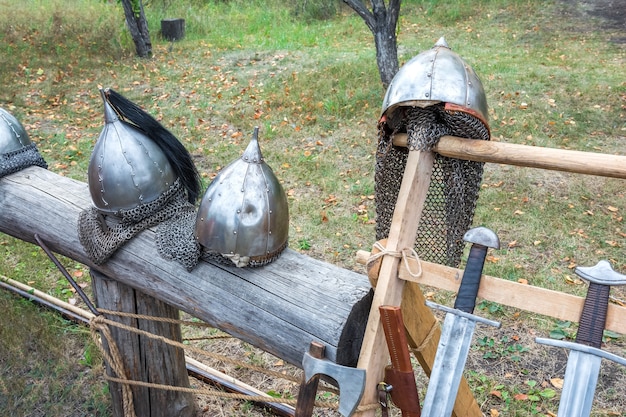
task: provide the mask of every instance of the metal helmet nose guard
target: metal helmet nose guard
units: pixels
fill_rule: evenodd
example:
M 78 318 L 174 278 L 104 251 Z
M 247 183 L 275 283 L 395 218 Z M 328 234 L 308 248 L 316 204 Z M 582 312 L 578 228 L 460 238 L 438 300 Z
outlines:
M 26 131 L 20 122 L 11 113 L 0 107 L 0 178 L 19 171 L 30 166 L 36 165 L 47 169 L 47 164 L 38 152 L 35 144 L 31 142 Z
M 488 114 L 487 101 L 482 84 L 474 71 L 462 58 L 450 49 L 444 38 L 440 38 L 434 47 L 417 55 L 400 68 L 388 88 L 383 101 L 376 160 L 375 185 L 376 217 L 376 236 L 378 241 L 388 236 L 392 218 L 409 150 L 431 150 L 443 135 L 449 135 L 472 139 L 489 140 Z M 454 159 L 436 155 L 430 184 L 415 243 L 415 248 L 421 259 L 451 266 L 458 266 L 463 250 L 463 235 L 471 226 L 483 172 L 483 163 Z M 397 134 L 407 134 L 409 149 L 393 145 L 393 137 Z
M 229 259 L 238 267 L 265 265 L 277 258 L 287 245 L 289 222 L 288 204 L 285 192 L 272 170 L 264 161 L 258 142 L 258 127 L 256 127 L 252 139 L 242 156 L 223 169 L 215 178 L 207 189 L 201 202 L 197 216 L 195 230 L 196 239 L 201 246 L 204 254 L 209 259 L 219 259 L 216 255 Z
M 197 263 L 199 251 L 192 232 L 195 215 L 194 203 L 199 193 L 200 185 L 199 177 L 190 155 L 177 138 L 153 118 L 133 103 L 111 89 L 101 90 L 104 106 L 104 126 L 93 150 L 88 169 L 89 190 L 95 207 L 82 212 L 79 218 L 79 238 L 88 255 L 97 264 L 103 263 L 120 247 L 142 230 L 160 224 L 157 233 L 157 247 L 164 258 L 177 260 L 190 270 Z

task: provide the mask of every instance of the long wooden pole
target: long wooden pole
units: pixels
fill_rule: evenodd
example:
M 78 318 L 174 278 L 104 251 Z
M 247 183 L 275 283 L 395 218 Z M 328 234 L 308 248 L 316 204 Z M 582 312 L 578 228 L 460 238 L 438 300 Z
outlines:
M 434 149 L 438 153 L 446 157 L 483 162 L 487 162 L 544 169 L 592 175 L 626 179 L 626 155 L 615 155 L 516 144 L 501 142 L 467 139 L 451 136 L 442 136 Z M 396 134 L 393 138 L 393 145 L 398 146 L 407 146 L 407 134 Z
M 379 382 L 383 380 L 383 373 L 389 359 L 384 333 L 380 320 L 380 314 L 379 307 L 386 305 L 397 306 L 401 304 L 404 281 L 398 278 L 399 259 L 391 256 L 383 256 L 378 284 L 375 291 L 357 367 L 366 370 L 366 385 L 361 405 L 367 406 L 377 403 L 377 387 Z M 395 252 L 412 247 L 415 239 L 432 172 L 434 157 L 433 152 L 417 151 L 411 151 L 408 156 L 396 206 L 393 214 L 387 246 L 388 251 Z M 375 416 L 375 411 L 371 410 L 359 415 L 371 417 Z M 420 306 L 416 306 L 416 314 L 420 314 Z M 431 314 L 429 310 L 425 308 L 427 314 Z

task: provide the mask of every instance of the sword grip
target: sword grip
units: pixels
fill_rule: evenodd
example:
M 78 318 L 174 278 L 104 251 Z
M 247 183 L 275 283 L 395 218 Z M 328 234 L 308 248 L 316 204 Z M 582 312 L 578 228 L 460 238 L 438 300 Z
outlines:
M 480 284 L 483 269 L 488 249 L 487 247 L 479 244 L 473 244 L 470 250 L 466 266 L 455 302 L 454 308 L 467 313 L 473 313 Z
M 610 286 L 596 283 L 590 282 L 586 298 L 585 299 L 579 323 L 579 327 L 575 341 L 578 343 L 597 348 L 601 347 L 604 328 L 605 328 L 610 290 Z

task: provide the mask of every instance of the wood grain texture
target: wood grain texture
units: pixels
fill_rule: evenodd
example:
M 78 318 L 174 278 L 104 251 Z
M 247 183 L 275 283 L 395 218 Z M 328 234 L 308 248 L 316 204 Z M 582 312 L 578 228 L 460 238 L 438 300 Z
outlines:
M 125 377 L 134 380 L 158 384 L 190 388 L 183 350 L 152 339 L 111 326 L 111 334 L 121 354 L 124 365 L 128 373 Z M 109 310 L 164 318 L 179 319 L 179 311 L 163 302 L 142 293 L 117 281 L 110 279 L 96 271 L 92 271 L 92 286 L 98 307 Z M 135 414 L 139 416 L 164 417 L 174 416 L 191 417 L 196 415 L 195 398 L 191 393 L 187 393 L 136 386 L 132 386 Z M 182 343 L 180 325 L 115 316 L 108 317 L 108 319 Z M 124 417 L 121 385 L 110 381 L 109 387 L 112 397 L 113 417 Z M 107 369 L 109 375 L 115 376 Z
M 105 264 L 97 266 L 87 257 L 78 239 L 77 222 L 79 213 L 92 205 L 87 184 L 66 178 L 38 167 L 32 167 L 0 179 L 0 231 L 28 242 L 34 242 L 33 234 L 37 233 L 48 245 L 51 250 L 84 264 L 95 270 L 203 320 L 211 325 L 300 367 L 303 355 L 313 340 L 326 344 L 326 358 L 335 360 L 339 337 L 352 306 L 371 289 L 367 278 L 363 275 L 322 262 L 288 249 L 274 262 L 262 268 L 240 268 L 202 262 L 190 273 L 178 263 L 162 259 L 157 252 L 154 229 L 143 231 L 124 246 Z
M 486 275 L 483 275 L 478 295 L 479 298 L 526 311 L 564 320 L 579 322 L 585 298 L 565 293 L 520 283 Z M 400 266 L 399 274 L 400 278 L 420 284 L 450 291 L 457 292 L 462 278 L 463 270 L 433 263 L 421 261 L 423 273 L 419 278 L 412 277 L 404 265 Z M 621 334 L 626 334 L 626 307 L 613 304 L 609 304 L 605 328 Z M 368 251 L 359 251 L 356 258 L 359 263 L 365 264 L 370 255 Z M 408 263 L 410 271 L 417 268 L 416 261 L 411 259 Z
M 545 169 L 599 176 L 626 179 L 626 155 L 616 155 L 552 148 L 525 145 L 502 142 L 488 141 L 461 138 L 452 136 L 442 136 L 434 150 L 444 156 L 459 159 Z M 406 134 L 399 134 L 394 136 L 393 143 L 397 146 L 406 146 L 407 141 Z
M 385 305 L 398 306 L 404 303 L 403 300 L 404 281 L 399 278 L 400 259 L 392 256 L 383 256 L 380 271 L 359 360 L 358 367 L 366 369 L 367 375 L 366 385 L 361 404 L 366 405 L 377 403 L 377 383 L 383 380 L 384 369 L 390 359 L 380 318 L 379 307 Z M 411 151 L 408 157 L 386 244 L 386 250 L 396 252 L 413 246 L 431 178 L 434 156 L 433 152 Z M 419 344 L 429 332 L 435 320 L 433 312 L 422 302 L 409 304 L 410 308 L 404 311 L 404 315 L 419 319 L 412 321 L 406 326 L 409 337 Z M 482 413 L 467 384 L 462 382 L 458 394 L 462 408 L 455 407 L 453 413 L 454 417 L 462 416 L 481 417 Z M 434 354 L 430 356 L 425 355 L 420 351 L 416 355 L 422 366 L 429 370 L 434 360 Z M 441 329 L 436 327 L 432 338 L 435 342 L 435 352 Z M 413 286 L 414 296 L 424 298 L 418 286 Z M 358 416 L 375 416 L 375 410 L 359 413 Z

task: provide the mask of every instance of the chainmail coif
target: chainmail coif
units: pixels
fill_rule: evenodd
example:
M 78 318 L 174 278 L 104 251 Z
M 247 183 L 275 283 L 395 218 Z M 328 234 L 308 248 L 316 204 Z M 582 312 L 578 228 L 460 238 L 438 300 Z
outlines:
M 449 135 L 466 138 L 489 140 L 489 131 L 486 125 L 477 118 L 465 112 L 445 110 L 444 104 L 437 104 L 426 108 L 416 107 L 401 108 L 395 111 L 389 119 L 379 124 L 379 139 L 376 158 L 375 179 L 376 229 L 376 239 L 381 240 L 388 236 L 409 150 L 431 151 L 442 136 Z M 463 235 L 471 226 L 481 183 L 484 163 L 449 158 L 436 154 L 432 176 L 417 233 L 415 249 L 421 259 L 432 262 L 455 267 L 459 265 L 464 248 Z M 392 141 L 393 133 L 408 133 L 408 148 L 393 146 Z
M 120 210 L 115 216 L 106 215 L 95 207 L 87 209 L 80 213 L 78 223 L 78 231 L 79 239 L 86 253 L 93 262 L 98 265 L 104 263 L 121 247 L 140 232 L 158 224 L 156 240 L 158 252 L 165 259 L 177 261 L 190 270 L 196 266 L 200 254 L 200 250 L 194 236 L 194 230 L 196 213 L 194 205 L 188 201 L 187 194 L 179 178 L 175 183 L 155 200 L 128 210 Z
M 10 174 L 14 173 L 31 166 L 39 166 L 43 168 L 47 168 L 47 164 L 38 152 L 35 143 L 31 143 L 28 145 L 24 146 L 20 149 L 5 153 L 0 155 L 0 178 Z

